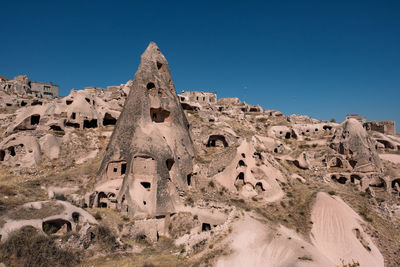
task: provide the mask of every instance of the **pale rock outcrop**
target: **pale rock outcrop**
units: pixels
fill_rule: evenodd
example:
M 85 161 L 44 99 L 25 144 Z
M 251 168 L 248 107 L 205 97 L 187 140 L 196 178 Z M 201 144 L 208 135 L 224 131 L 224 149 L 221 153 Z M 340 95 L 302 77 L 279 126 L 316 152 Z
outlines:
M 29 167 L 36 166 L 39 162 L 41 158 L 40 153 L 41 153 L 39 144 L 35 136 L 29 135 L 25 135 L 17 133 L 19 134 L 14 134 L 4 139 L 0 144 L 0 162 L 6 165 L 13 166 Z
M 277 126 L 270 126 L 267 131 L 267 133 L 269 137 L 285 139 L 292 139 L 290 138 L 296 139 L 298 138 L 298 134 L 290 127 L 286 126 L 282 126 L 281 125 Z
M 375 148 L 375 143 L 360 123 L 355 119 L 349 119 L 344 122 L 336 130 L 332 142 L 330 146 L 340 154 L 345 155 L 354 171 L 365 172 L 382 172 L 382 164 Z
M 31 226 L 50 235 L 61 235 L 71 231 L 76 231 L 86 243 L 91 241 L 86 238 L 90 238 L 90 226 L 98 224 L 94 217 L 84 210 L 64 201 L 54 200 L 56 201 L 49 201 L 29 202 L 9 212 L 1 217 L 0 218 L 5 222 L 0 229 L 1 242 L 4 242 L 10 233 L 19 229 L 25 226 Z
M 279 140 L 275 139 L 271 137 L 268 137 L 256 135 L 253 138 L 257 140 L 255 143 L 256 144 L 256 148 L 262 151 L 267 151 L 270 153 L 282 153 L 286 152 L 291 151 L 290 147 L 285 145 L 284 143 Z
M 386 150 L 389 151 L 399 151 L 400 149 L 400 140 L 397 138 L 393 136 L 389 136 L 378 132 L 371 132 L 372 136 L 376 141 L 376 147 L 378 151 L 382 152 Z
M 49 159 L 54 160 L 52 159 L 57 159 L 59 156 L 62 139 L 51 134 L 46 134 L 46 135 L 40 138 L 39 141 L 41 150 Z
M 228 238 L 229 244 L 232 252 L 228 255 L 220 256 L 217 260 L 215 266 L 220 267 L 240 267 L 244 266 L 261 267 L 294 266 L 321 266 L 332 267 L 336 265 L 320 251 L 302 238 L 294 231 L 283 226 L 279 226 L 274 228 L 265 224 L 246 214 L 244 218 L 235 223 L 234 222 L 232 234 Z
M 235 154 L 229 163 L 223 171 L 216 174 L 213 178 L 219 183 L 231 191 L 237 192 L 244 197 L 250 197 L 257 196 L 269 202 L 275 201 L 281 198 L 284 194 L 278 182 L 279 181 L 284 182 L 287 180 L 280 171 L 269 161 L 270 159 L 263 157 L 266 156 L 256 151 L 253 144 L 251 142 L 244 140 L 236 150 Z M 219 161 L 218 157 L 215 161 Z
M 313 244 L 336 265 L 348 264 L 353 262 L 357 262 L 362 266 L 369 266 L 373 267 L 384 266 L 384 260 L 382 255 L 378 249 L 373 243 L 371 239 L 364 231 L 362 225 L 363 221 L 361 217 L 355 212 L 344 202 L 339 197 L 332 197 L 325 193 L 321 192 L 317 194 L 316 201 L 312 209 L 311 218 L 313 223 L 311 233 L 311 239 Z

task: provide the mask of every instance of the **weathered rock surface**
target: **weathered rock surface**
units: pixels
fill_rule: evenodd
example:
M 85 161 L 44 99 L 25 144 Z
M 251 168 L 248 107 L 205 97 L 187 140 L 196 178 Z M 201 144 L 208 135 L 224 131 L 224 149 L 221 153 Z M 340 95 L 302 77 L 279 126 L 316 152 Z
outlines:
M 362 126 L 361 123 L 354 119 L 349 119 L 342 123 L 341 127 L 337 128 L 331 144 L 331 147 L 341 154 L 346 156 L 346 157 L 354 171 L 367 172 L 382 172 L 382 163 L 376 151 L 374 142 Z
M 98 192 L 94 201 L 94 206 L 99 206 L 106 194 L 104 190 L 107 185 L 122 181 L 115 199 L 112 201 L 124 212 L 131 216 L 153 216 L 164 215 L 174 212 L 174 203 L 179 200 L 179 191 L 185 191 L 189 185 L 193 167 L 192 162 L 194 155 L 192 143 L 188 130 L 189 126 L 178 99 L 167 62 L 155 43 L 150 43 L 143 55 L 131 89 L 123 110 L 119 118 L 98 174 L 96 181 L 96 191 Z M 101 193 L 98 188 L 102 189 Z

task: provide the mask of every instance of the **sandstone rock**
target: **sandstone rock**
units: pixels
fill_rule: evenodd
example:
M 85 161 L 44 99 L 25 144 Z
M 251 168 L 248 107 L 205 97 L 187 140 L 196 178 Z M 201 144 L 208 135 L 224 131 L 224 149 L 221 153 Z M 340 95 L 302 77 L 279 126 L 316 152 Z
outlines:
M 11 166 L 18 166 L 27 167 L 36 166 L 39 162 L 41 158 L 40 153 L 40 148 L 39 144 L 34 136 L 30 135 L 18 134 L 14 134 L 3 140 L 0 144 L 0 163 L 2 163 Z
M 81 231 L 76 227 L 85 228 L 82 226 L 97 225 L 97 221 L 89 213 L 82 209 L 74 206 L 67 202 L 58 200 L 56 201 L 42 201 L 25 203 L 24 205 L 20 206 L 0 217 L 5 222 L 0 229 L 0 234 L 2 237 L 2 241 L 6 240 L 11 232 L 19 229 L 25 226 L 31 226 L 50 235 L 57 234 L 55 235 L 60 235 L 70 231 L 76 231 L 83 235 L 82 228 Z
M 249 197 L 257 195 L 264 199 L 266 201 L 275 201 L 281 198 L 284 194 L 277 181 L 286 182 L 286 180 L 280 171 L 260 153 L 255 150 L 253 144 L 245 140 L 244 140 L 235 152 L 235 153 L 230 162 L 223 171 L 216 174 L 213 178 L 222 185 L 231 191 L 238 192 L 244 197 Z M 221 161 L 217 157 L 216 162 Z
M 22 83 L 27 85 L 29 81 L 28 76 L 26 75 L 21 75 L 14 77 L 14 80 Z
M 192 143 L 188 129 L 188 123 L 181 106 L 172 81 L 167 61 L 164 57 L 155 43 L 151 42 L 141 58 L 141 62 L 135 77 L 131 90 L 110 141 L 107 151 L 100 168 L 96 181 L 96 189 L 115 179 L 123 179 L 121 187 L 116 197 L 121 210 L 131 216 L 151 216 L 164 215 L 174 212 L 174 205 L 179 200 L 177 191 L 186 189 L 189 185 L 193 167 L 192 162 L 194 155 Z M 97 206 L 105 196 L 107 192 L 95 190 L 99 193 L 93 203 Z
M 371 171 L 380 172 L 382 171 L 382 164 L 375 148 L 374 142 L 362 126 L 361 123 L 354 119 L 349 119 L 344 122 L 336 129 L 334 137 L 331 144 L 331 148 L 335 149 L 339 153 L 346 156 L 354 171 L 371 172 Z

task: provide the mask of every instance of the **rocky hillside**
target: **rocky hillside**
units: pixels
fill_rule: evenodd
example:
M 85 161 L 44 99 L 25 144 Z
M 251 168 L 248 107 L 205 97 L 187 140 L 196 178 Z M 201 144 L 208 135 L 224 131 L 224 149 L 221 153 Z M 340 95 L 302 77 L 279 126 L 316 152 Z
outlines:
M 241 102 L 238 98 L 220 98 L 208 92 L 185 92 L 177 95 L 167 61 L 156 44 L 150 43 L 131 82 L 106 89 L 92 88 L 74 90 L 65 98 L 40 98 L 30 93 L 27 78 L 0 82 L 0 261 L 6 266 L 297 266 L 400 266 L 400 137 L 377 129 L 352 118 L 340 123 L 323 121 L 300 115 L 286 116 L 280 112 Z

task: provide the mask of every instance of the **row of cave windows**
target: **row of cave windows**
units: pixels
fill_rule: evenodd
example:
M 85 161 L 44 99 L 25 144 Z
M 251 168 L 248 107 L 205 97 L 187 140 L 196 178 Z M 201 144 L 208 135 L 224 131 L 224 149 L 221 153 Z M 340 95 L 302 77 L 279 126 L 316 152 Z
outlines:
M 227 147 L 229 146 L 228 143 L 223 135 L 211 135 L 208 140 L 206 146 L 207 147 Z M 260 159 L 261 159 L 261 154 L 258 152 L 253 153 Z M 278 148 L 275 148 L 273 152 L 278 153 Z
M 293 132 L 288 132 L 284 133 L 283 131 L 280 131 L 279 134 L 282 135 L 284 134 L 285 135 L 285 139 L 289 139 L 292 138 L 297 139 L 297 135 Z M 332 130 L 332 127 L 330 126 L 323 126 L 323 130 L 327 131 L 328 130 Z M 301 132 L 301 135 L 305 135 L 305 134 L 310 132 L 310 131 L 308 128 L 305 132 Z M 315 128 L 314 132 L 318 132 L 320 130 L 317 128 Z
M 245 180 L 245 176 L 243 172 L 240 172 L 236 178 L 234 184 L 238 191 L 240 190 L 240 188 L 246 184 Z M 255 188 L 257 192 L 261 192 L 265 191 L 265 190 L 262 183 L 261 182 L 257 182 L 254 187 L 254 190 Z
M 101 200 L 105 199 L 114 198 L 115 198 L 115 194 L 113 193 L 107 195 L 103 192 L 100 192 L 98 195 L 97 203 L 97 207 L 103 208 L 107 208 L 107 203 Z M 145 190 L 150 191 L 151 189 L 151 183 L 149 182 L 140 182 L 141 185 Z M 191 174 L 190 174 L 188 175 L 187 176 L 187 181 L 189 187 L 191 184 Z M 123 196 L 121 203 L 121 208 L 125 208 L 123 204 L 125 200 L 125 196 Z M 147 205 L 147 201 L 143 201 L 143 205 Z M 126 206 L 126 212 L 128 212 L 128 206 Z
M 342 176 L 339 175 L 339 179 L 337 175 L 333 175 L 332 174 L 331 179 L 341 184 L 346 184 L 349 178 Z M 351 183 L 355 183 L 357 181 L 361 181 L 361 177 L 357 175 L 353 174 L 351 175 L 350 176 L 350 181 Z M 395 188 L 396 184 L 400 187 L 400 179 L 396 179 L 391 182 L 391 187 L 394 188 Z M 383 187 L 384 185 L 384 183 L 381 184 L 376 187 Z
M 159 123 L 163 123 L 169 117 L 170 113 L 170 112 L 161 108 L 150 108 L 150 116 L 153 122 Z M 111 125 L 115 125 L 117 121 L 115 118 L 110 115 L 110 114 L 106 113 L 103 120 L 103 124 L 104 126 Z M 83 128 L 94 128 L 98 127 L 97 120 L 98 119 L 94 119 L 90 120 L 84 120 L 84 123 Z M 80 127 L 79 123 L 68 122 L 67 121 L 66 126 L 71 126 L 76 128 Z M 74 120 L 76 119 L 76 113 L 73 112 L 71 115 L 71 119 Z
M 206 97 L 202 97 L 196 96 L 196 100 L 199 101 L 200 99 L 201 97 L 203 102 L 207 101 L 206 100 Z M 208 98 L 208 101 L 211 102 L 216 102 L 215 98 Z M 187 99 L 184 97 L 179 98 L 182 100 L 180 101 L 184 101 Z
M 106 113 L 103 120 L 103 124 L 104 126 L 111 125 L 115 125 L 117 121 L 117 120 L 110 115 L 110 114 Z M 84 120 L 83 128 L 97 128 L 98 126 L 97 119 L 94 119 L 90 120 Z M 39 125 L 41 116 L 36 114 L 31 116 L 30 117 L 30 126 Z M 80 123 L 66 122 L 64 126 L 68 126 L 76 128 L 80 128 Z M 61 127 L 60 127 L 56 125 L 52 125 L 51 124 L 50 129 L 55 130 L 61 130 Z M 72 119 L 76 119 L 76 113 L 72 113 L 71 118 Z
M 127 167 L 127 163 L 125 162 L 121 162 L 120 165 L 120 169 L 118 166 L 114 167 L 113 168 L 113 173 L 114 173 L 119 176 L 122 175 L 126 174 Z M 167 159 L 166 161 L 166 165 L 169 172 L 171 170 L 173 165 L 176 162 L 172 159 Z M 187 177 L 187 185 L 190 186 L 191 184 L 191 178 L 192 174 L 188 174 Z M 146 188 L 145 185 L 144 187 Z
M 89 98 L 85 98 L 86 102 L 89 102 L 87 103 L 95 105 L 96 101 L 95 103 L 95 100 L 92 100 L 92 102 Z M 73 100 L 69 99 L 70 100 L 66 100 L 66 105 L 71 105 L 73 102 Z
M 332 175 L 331 178 L 332 180 L 336 181 L 341 184 L 346 184 L 348 180 L 349 179 L 343 176 L 339 176 L 339 179 L 336 175 Z M 357 175 L 354 175 L 354 174 L 350 176 L 350 179 L 351 183 L 355 183 L 356 180 L 361 181 L 361 177 Z
M 249 109 L 248 112 L 260 112 L 262 111 L 258 108 L 255 108 L 253 107 Z M 219 108 L 218 106 L 218 111 L 221 112 L 225 110 L 225 108 L 221 106 Z M 247 112 L 247 109 L 245 108 L 241 108 L 242 113 L 243 112 Z M 272 116 L 272 112 L 270 115 Z M 211 101 L 214 102 L 216 101 Z
M 33 100 L 30 105 L 33 106 L 37 105 L 41 105 L 44 103 L 41 101 L 37 100 Z M 21 101 L 20 104 L 21 107 L 23 107 L 27 105 L 28 103 L 24 101 Z M 11 107 L 11 104 L 10 105 Z

